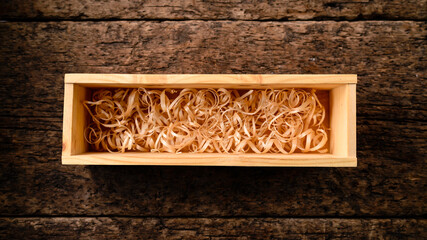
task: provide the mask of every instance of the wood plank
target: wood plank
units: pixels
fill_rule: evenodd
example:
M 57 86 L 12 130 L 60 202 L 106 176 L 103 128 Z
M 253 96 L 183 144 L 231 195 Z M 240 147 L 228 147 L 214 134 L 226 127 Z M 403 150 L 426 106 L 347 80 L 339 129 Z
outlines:
M 3 61 L 1 76 L 8 85 L 0 89 L 3 96 L 10 95 L 22 98 L 19 102 L 14 98 L 5 99 L 3 115 L 28 114 L 29 110 L 38 116 L 44 115 L 62 115 L 62 107 L 55 103 L 63 101 L 63 74 L 67 72 L 126 73 L 296 73 L 302 74 L 353 73 L 359 74 L 358 93 L 358 115 L 362 112 L 375 119 L 394 118 L 405 120 L 424 119 L 427 115 L 425 108 L 425 71 L 426 61 L 425 56 L 426 23 L 406 22 L 362 22 L 340 23 L 332 22 L 264 23 L 230 22 L 224 21 L 215 23 L 194 21 L 187 23 L 180 22 L 144 23 L 128 22 L 106 23 L 0 23 Z M 26 92 L 20 91 L 22 87 L 33 88 Z M 44 81 L 40 81 L 38 76 L 44 76 Z
M 1 178 L 0 212 L 4 215 L 53 214 L 76 214 L 99 215 L 112 214 L 170 216 L 232 216 L 236 215 L 259 216 L 381 216 L 386 217 L 421 216 L 426 212 L 425 199 L 425 192 L 420 190 L 425 188 L 425 150 L 412 147 L 425 145 L 421 124 L 401 123 L 384 121 L 362 120 L 358 129 L 359 141 L 359 166 L 355 168 L 307 168 L 301 169 L 263 168 L 186 167 L 64 166 L 60 163 L 61 145 L 61 131 L 32 130 L 24 129 L 5 130 L 6 142 L 2 147 L 6 149 L 0 162 L 2 171 Z M 383 139 L 395 139 L 387 142 Z
M 118 22 L 0 23 L 0 62 L 0 98 L 2 105 L 0 126 L 2 130 L 1 143 L 0 213 L 17 215 L 36 214 L 115 214 L 169 216 L 232 216 L 236 215 L 265 216 L 423 216 L 427 210 L 425 204 L 425 168 L 427 150 L 425 121 L 427 113 L 425 70 L 426 24 L 421 22 L 329 22 L 255 23 L 222 21 L 216 22 L 189 21 L 185 22 Z M 305 169 L 174 167 L 154 167 L 62 166 L 60 162 L 63 106 L 63 74 L 69 72 L 120 73 L 255 73 L 291 73 L 308 74 L 359 73 L 357 89 L 357 143 L 359 166 L 354 169 L 309 168 Z
M 229 219 L 213 218 L 126 218 L 114 217 L 80 218 L 76 217 L 66 218 L 59 217 L 49 218 L 0 218 L 0 238 L 5 239 L 20 239 L 24 238 L 39 239 L 53 238 L 58 239 L 103 239 L 132 238 L 136 237 L 144 239 L 278 239 L 398 239 L 423 239 L 427 237 L 425 230 L 427 226 L 427 220 L 417 219 L 346 219 L 334 218 L 330 219 L 266 218 L 233 218 Z
M 384 0 L 325 0 L 315 1 L 305 0 L 301 1 L 295 0 L 246 1 L 203 1 L 183 0 L 171 2 L 167 1 L 149 0 L 144 2 L 133 0 L 99 1 L 93 0 L 83 1 L 73 0 L 69 1 L 59 0 L 50 0 L 46 1 L 38 0 L 32 1 L 16 0 L 14 1 L 5 1 L 2 5 L 0 15 L 2 19 L 122 19 L 155 19 L 159 20 L 170 19 L 180 20 L 185 19 L 201 19 L 206 20 L 210 19 L 221 20 L 225 19 L 246 20 L 305 20 L 332 19 L 336 20 L 373 19 L 381 20 L 385 19 L 392 20 L 406 19 L 425 20 L 427 13 L 427 5 L 425 0 L 409 0 L 405 1 L 395 0 L 388 1 Z

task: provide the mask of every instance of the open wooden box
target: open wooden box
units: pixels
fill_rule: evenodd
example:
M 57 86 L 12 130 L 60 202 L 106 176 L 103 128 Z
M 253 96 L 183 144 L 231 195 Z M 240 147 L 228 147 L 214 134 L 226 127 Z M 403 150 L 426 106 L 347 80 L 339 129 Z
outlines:
M 152 75 L 130 74 L 66 74 L 65 79 L 62 164 L 91 165 L 178 165 L 201 166 L 260 166 L 295 167 L 357 167 L 356 148 L 356 91 L 357 75 L 223 75 L 219 74 L 205 75 Z M 271 88 L 275 89 L 288 88 L 312 88 L 329 91 L 329 120 L 330 130 L 329 153 L 296 153 L 288 154 L 270 153 L 264 154 L 250 153 L 238 154 L 206 153 L 156 153 L 134 152 L 119 153 L 101 152 L 90 152 L 89 147 L 84 138 L 84 129 L 90 120 L 87 111 L 83 105 L 83 100 L 89 100 L 93 88 L 138 88 L 136 87 L 155 88 L 221 88 L 254 89 Z

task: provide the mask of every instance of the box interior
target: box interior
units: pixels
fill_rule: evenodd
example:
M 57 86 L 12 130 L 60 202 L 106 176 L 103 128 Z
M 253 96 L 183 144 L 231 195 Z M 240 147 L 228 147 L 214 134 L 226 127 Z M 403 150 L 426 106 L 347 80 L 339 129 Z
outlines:
M 324 87 L 316 92 L 320 101 L 325 107 L 327 117 L 325 120 L 326 127 L 330 129 L 328 133 L 328 142 L 327 144 L 329 152 L 325 153 L 294 153 L 287 155 L 291 157 L 299 154 L 312 156 L 315 155 L 321 155 L 348 156 L 348 143 L 344 139 L 348 139 L 347 134 L 347 114 L 341 114 L 346 112 L 346 107 L 348 103 L 347 97 L 348 93 L 347 85 L 331 86 L 329 89 Z M 69 153 L 72 155 L 76 155 L 84 153 L 93 152 L 84 138 L 84 129 L 91 120 L 89 114 L 83 105 L 83 101 L 90 100 L 92 93 L 99 87 L 88 86 L 77 84 L 67 84 L 72 89 L 73 101 L 72 125 L 71 132 L 72 139 Z M 280 88 L 293 88 L 296 86 L 290 85 L 282 86 Z M 164 84 L 163 86 L 150 86 L 153 88 L 165 88 Z M 135 152 L 139 154 L 149 154 L 151 153 L 139 152 Z M 182 86 L 174 88 L 179 88 L 192 87 L 190 86 Z M 267 88 L 258 85 L 258 89 Z M 270 153 L 273 154 L 284 155 L 286 154 L 274 153 Z M 166 154 L 164 153 L 154 153 L 157 154 Z M 305 88 L 314 88 L 310 86 Z M 129 87 L 136 87 L 134 86 L 126 86 Z M 207 153 L 199 153 L 203 154 Z M 246 153 L 250 154 L 254 153 Z

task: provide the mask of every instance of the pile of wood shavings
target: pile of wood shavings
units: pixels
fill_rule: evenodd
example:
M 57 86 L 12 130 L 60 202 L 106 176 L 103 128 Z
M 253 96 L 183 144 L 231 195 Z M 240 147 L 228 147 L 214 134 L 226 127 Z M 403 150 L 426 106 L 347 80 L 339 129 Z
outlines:
M 282 153 L 287 154 L 297 152 L 327 152 L 326 145 L 328 138 L 324 125 L 325 109 L 319 101 L 314 90 L 292 89 L 275 90 L 269 89 L 240 91 L 221 88 L 217 89 L 169 89 L 159 90 L 139 88 L 140 89 L 102 89 L 94 92 L 92 101 L 85 101 L 84 104 L 91 116 L 93 121 L 85 130 L 85 139 L 98 151 L 117 151 L 136 150 L 146 152 L 167 152 L 178 153 L 182 152 L 209 153 Z

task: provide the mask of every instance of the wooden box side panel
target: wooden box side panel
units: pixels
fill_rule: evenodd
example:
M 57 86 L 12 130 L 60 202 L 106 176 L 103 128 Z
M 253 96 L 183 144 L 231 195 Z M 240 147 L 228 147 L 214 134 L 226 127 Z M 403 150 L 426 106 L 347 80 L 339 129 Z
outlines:
M 65 84 L 64 102 L 63 131 L 63 156 L 69 156 L 84 153 L 88 151 L 88 145 L 84 137 L 84 131 L 85 127 L 88 123 L 88 114 L 82 102 L 90 97 L 90 90 L 84 87 L 79 86 L 75 84 Z
M 131 152 L 124 153 L 92 152 L 87 153 L 63 157 L 63 164 L 82 165 L 162 165 L 185 166 L 248 166 L 271 167 L 354 167 L 356 162 L 354 158 L 342 157 L 337 157 L 331 154 L 304 154 L 300 153 L 288 155 L 284 154 L 255 154 L 257 153 L 241 154 L 201 153 L 184 153 L 180 154 L 170 153 L 153 153 Z
M 339 87 L 335 88 L 330 91 L 330 102 L 331 118 L 330 122 L 331 126 L 331 139 L 330 141 L 331 153 L 337 156 L 349 157 L 356 158 L 356 84 L 347 84 Z
M 331 125 L 330 138 L 331 139 L 330 143 L 331 153 L 335 155 L 347 156 L 348 150 L 348 132 L 348 118 L 346 113 L 348 109 L 348 85 L 344 85 L 339 87 L 332 89 L 330 93 L 330 111 L 331 117 L 330 121 Z
M 72 141 L 72 133 L 73 135 L 72 128 L 73 106 L 74 84 L 67 84 L 67 82 L 64 86 L 64 93 L 63 114 L 63 128 L 62 149 L 62 156 L 70 156 L 72 147 L 71 145 Z
M 94 87 L 137 87 L 143 85 L 146 87 L 152 87 L 156 88 L 166 85 L 171 88 L 190 87 L 198 88 L 203 87 L 249 88 L 272 88 L 285 87 L 288 85 L 293 85 L 293 87 L 306 87 L 322 89 L 331 89 L 341 84 L 356 83 L 358 77 L 352 74 L 316 75 L 288 75 L 284 74 L 270 75 L 240 74 L 147 74 L 66 74 L 65 82 L 70 83 L 79 84 L 83 86 Z

